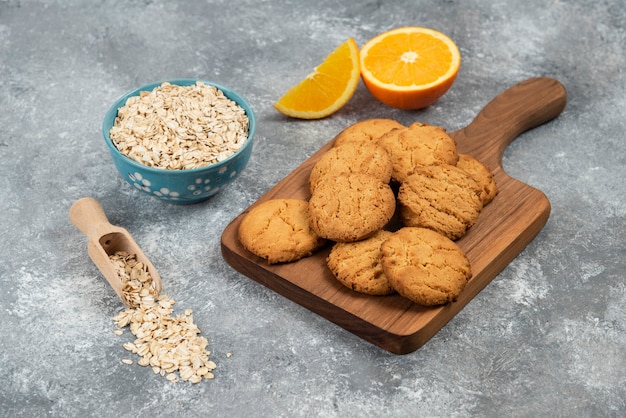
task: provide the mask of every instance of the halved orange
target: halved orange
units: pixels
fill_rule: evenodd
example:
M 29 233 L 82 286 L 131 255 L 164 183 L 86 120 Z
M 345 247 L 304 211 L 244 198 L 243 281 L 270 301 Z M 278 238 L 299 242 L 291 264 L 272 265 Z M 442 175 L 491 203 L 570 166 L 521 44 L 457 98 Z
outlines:
M 387 105 L 402 109 L 420 109 L 432 104 L 448 91 L 454 82 L 459 70 L 461 59 L 459 49 L 449 37 L 432 29 L 411 26 L 398 28 L 378 35 L 366 43 L 360 51 L 361 73 L 364 83 L 373 96 Z
M 277 110 L 286 115 L 297 118 L 306 119 L 319 119 L 330 115 L 345 105 L 353 95 L 360 79 L 360 72 L 359 49 L 354 39 L 350 38 L 329 54 L 319 66 L 298 84 L 290 88 L 274 105 Z

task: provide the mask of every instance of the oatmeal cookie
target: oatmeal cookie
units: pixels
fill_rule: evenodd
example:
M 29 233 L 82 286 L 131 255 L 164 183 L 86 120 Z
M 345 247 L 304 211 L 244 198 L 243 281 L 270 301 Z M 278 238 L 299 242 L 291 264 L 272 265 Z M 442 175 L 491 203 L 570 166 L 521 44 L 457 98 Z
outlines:
M 405 128 L 392 131 L 384 135 L 378 140 L 378 144 L 387 150 L 391 158 L 393 166 L 392 178 L 401 184 L 413 172 L 416 166 L 443 164 L 456 165 L 458 158 L 456 147 L 456 142 L 446 133 L 445 129 L 437 126 L 416 122 Z
M 303 257 L 310 255 L 324 244 L 325 240 L 317 235 L 310 227 L 307 201 L 296 199 L 272 199 L 264 202 L 252 208 L 243 218 L 238 229 L 238 238 L 245 249 L 264 259 L 270 264 L 295 261 Z
M 367 239 L 356 242 L 346 243 L 336 243 L 332 248 L 326 260 L 329 268 L 338 281 L 347 287 L 357 292 L 370 295 L 386 295 L 395 293 L 384 273 L 381 262 L 381 255 L 380 248 L 382 243 L 394 233 L 388 231 L 380 230 Z
M 480 197 L 480 188 L 474 179 L 465 171 L 455 166 L 447 165 L 435 165 L 429 166 L 417 167 L 414 171 L 400 187 L 398 194 L 400 220 L 404 226 L 423 227 L 428 228 L 440 233 L 453 240 L 460 239 L 477 220 L 483 207 Z
M 387 152 L 381 147 L 373 143 L 366 143 L 355 146 L 355 144 L 346 143 L 342 145 L 331 148 L 323 155 L 313 167 L 309 179 L 309 184 L 311 192 L 313 193 L 318 183 L 326 178 L 332 178 L 342 174 L 362 173 L 371 175 L 384 183 L 389 183 L 391 177 L 392 165 L 391 160 Z
M 381 261 L 385 275 L 394 289 L 402 296 L 418 304 L 426 306 L 435 306 L 455 301 L 472 275 L 470 263 L 467 257 L 459 246 L 451 240 L 436 232 L 425 228 L 405 227 L 397 231 L 383 242 L 381 246 Z
M 393 119 L 379 118 L 374 119 L 368 119 L 360 121 L 346 128 L 336 136 L 334 146 L 338 146 L 348 142 L 366 143 L 371 142 L 375 142 L 383 135 L 395 129 L 404 128 L 405 126 Z
M 498 189 L 494 179 L 493 173 L 488 168 L 475 158 L 473 156 L 466 154 L 459 154 L 459 159 L 456 166 L 468 172 L 481 188 L 480 197 L 484 207 L 494 199 L 498 192 Z
M 309 201 L 309 212 L 313 231 L 321 237 L 338 242 L 352 242 L 367 238 L 387 224 L 394 214 L 396 205 L 395 195 L 389 185 L 367 174 L 344 174 L 321 182 L 316 188 Z

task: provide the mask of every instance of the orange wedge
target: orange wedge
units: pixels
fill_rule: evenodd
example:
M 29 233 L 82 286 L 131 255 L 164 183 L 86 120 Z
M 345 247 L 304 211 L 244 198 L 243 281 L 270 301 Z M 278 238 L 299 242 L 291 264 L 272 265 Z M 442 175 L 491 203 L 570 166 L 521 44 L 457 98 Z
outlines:
M 278 111 L 291 117 L 305 119 L 319 119 L 331 115 L 345 105 L 353 95 L 357 87 L 360 77 L 359 49 L 354 39 L 350 38 L 329 54 L 319 66 L 303 80 L 298 84 L 290 88 L 274 105 Z
M 447 92 L 454 82 L 460 67 L 461 59 L 459 49 L 449 37 L 435 30 L 419 27 L 402 27 L 381 34 L 368 41 L 360 51 L 361 73 L 364 83 L 373 96 L 387 105 L 402 109 L 420 109 L 432 104 Z

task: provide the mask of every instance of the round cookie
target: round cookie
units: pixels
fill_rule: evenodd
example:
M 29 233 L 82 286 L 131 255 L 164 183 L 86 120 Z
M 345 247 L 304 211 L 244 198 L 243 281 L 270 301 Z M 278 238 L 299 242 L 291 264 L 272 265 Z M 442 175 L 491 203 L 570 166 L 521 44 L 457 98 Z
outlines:
M 465 171 L 455 166 L 446 165 L 419 166 L 401 185 L 398 192 L 399 212 L 400 220 L 404 226 L 423 227 L 431 229 L 444 235 L 452 240 L 458 239 L 464 235 L 470 227 L 474 225 L 482 211 L 482 202 L 480 198 L 480 188 L 473 178 Z
M 406 227 L 397 231 L 381 244 L 381 263 L 385 274 L 393 288 L 402 296 L 418 304 L 426 306 L 435 306 L 455 301 L 472 275 L 470 263 L 466 255 L 458 245 L 444 236 L 426 228 Z
M 387 150 L 391 158 L 393 166 L 392 178 L 401 184 L 413 171 L 416 166 L 442 164 L 456 165 L 458 158 L 456 143 L 446 132 L 444 128 L 415 122 L 406 128 L 392 131 L 380 137 L 377 143 Z
M 336 136 L 334 146 L 338 146 L 348 142 L 356 142 L 361 143 L 374 142 L 383 135 L 395 129 L 404 128 L 406 127 L 393 119 L 379 118 L 369 119 L 360 121 L 346 128 Z
M 370 175 L 378 179 L 384 183 L 389 183 L 391 178 L 392 166 L 391 160 L 387 152 L 381 147 L 374 143 L 365 143 L 357 145 L 349 143 L 348 143 L 329 149 L 318 161 L 313 167 L 309 179 L 309 184 L 311 192 L 313 193 L 319 182 L 326 178 L 331 178 L 343 174 L 361 173 Z
M 494 199 L 498 192 L 498 189 L 494 179 L 493 173 L 488 168 L 475 158 L 468 154 L 459 154 L 459 159 L 456 166 L 468 172 L 481 188 L 480 197 L 484 207 Z
M 367 174 L 343 174 L 319 183 L 309 201 L 309 214 L 313 231 L 321 237 L 338 242 L 352 242 L 367 238 L 387 224 L 394 214 L 396 205 L 395 195 L 389 185 Z
M 243 218 L 238 229 L 238 238 L 245 249 L 258 256 L 267 260 L 269 264 L 294 261 L 310 255 L 325 243 L 325 240 L 318 236 L 310 227 L 307 201 L 296 199 L 272 199 L 264 202 L 252 208 Z
M 326 260 L 329 268 L 338 281 L 347 287 L 357 292 L 370 295 L 386 295 L 395 293 L 384 273 L 381 262 L 381 255 L 380 248 L 382 243 L 394 233 L 389 231 L 379 230 L 369 238 L 357 242 L 345 243 L 336 243 L 332 248 Z

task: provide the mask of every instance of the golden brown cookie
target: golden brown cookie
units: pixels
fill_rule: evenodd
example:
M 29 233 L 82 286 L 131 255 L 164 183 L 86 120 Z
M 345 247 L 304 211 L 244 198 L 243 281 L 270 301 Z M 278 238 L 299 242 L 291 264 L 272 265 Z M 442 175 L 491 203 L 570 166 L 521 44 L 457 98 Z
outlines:
M 318 236 L 310 227 L 307 201 L 296 199 L 272 199 L 264 202 L 252 208 L 242 220 L 238 229 L 238 234 L 240 242 L 248 251 L 266 260 L 270 264 L 295 261 L 311 254 L 325 243 L 325 240 Z
M 400 220 L 404 226 L 424 227 L 431 229 L 444 235 L 450 239 L 455 240 L 463 236 L 471 226 L 475 224 L 482 210 L 482 202 L 480 198 L 480 188 L 474 179 L 465 171 L 455 166 L 447 165 L 418 166 L 400 187 L 398 194 Z
M 456 165 L 458 158 L 455 141 L 447 134 L 445 128 L 416 122 L 405 128 L 392 131 L 384 135 L 378 140 L 378 144 L 387 150 L 391 158 L 393 166 L 392 178 L 401 183 L 413 172 L 416 166 L 443 164 Z
M 321 237 L 338 242 L 352 242 L 367 238 L 375 232 L 385 226 L 394 214 L 396 203 L 394 193 L 389 185 L 367 174 L 343 174 L 319 183 L 309 201 L 309 212 L 313 231 Z
M 498 192 L 498 189 L 492 172 L 488 168 L 475 158 L 473 156 L 466 154 L 459 154 L 459 159 L 456 166 L 468 172 L 476 182 L 477 182 L 481 189 L 480 197 L 484 207 L 494 199 Z
M 392 119 L 378 118 L 376 119 L 369 119 L 360 121 L 346 128 L 336 136 L 334 146 L 338 146 L 348 142 L 356 142 L 361 143 L 374 142 L 383 135 L 395 129 L 404 128 L 405 126 L 398 122 Z
M 385 275 L 394 289 L 402 296 L 418 304 L 426 306 L 433 306 L 455 301 L 472 275 L 470 263 L 467 257 L 459 246 L 451 240 L 436 232 L 425 228 L 405 227 L 397 231 L 381 244 L 381 261 Z
M 370 175 L 378 179 L 384 183 L 389 183 L 391 177 L 392 165 L 391 160 L 387 152 L 381 147 L 374 143 L 365 143 L 357 145 L 353 143 L 345 143 L 345 144 L 329 149 L 318 161 L 313 167 L 310 175 L 309 182 L 311 192 L 313 193 L 317 184 L 325 178 L 331 178 L 343 174 L 361 173 Z
M 369 238 L 357 242 L 345 243 L 336 243 L 332 248 L 326 260 L 330 270 L 340 283 L 357 292 L 372 295 L 387 295 L 395 292 L 384 274 L 381 262 L 381 255 L 380 248 L 382 243 L 394 233 L 389 231 L 379 230 Z

